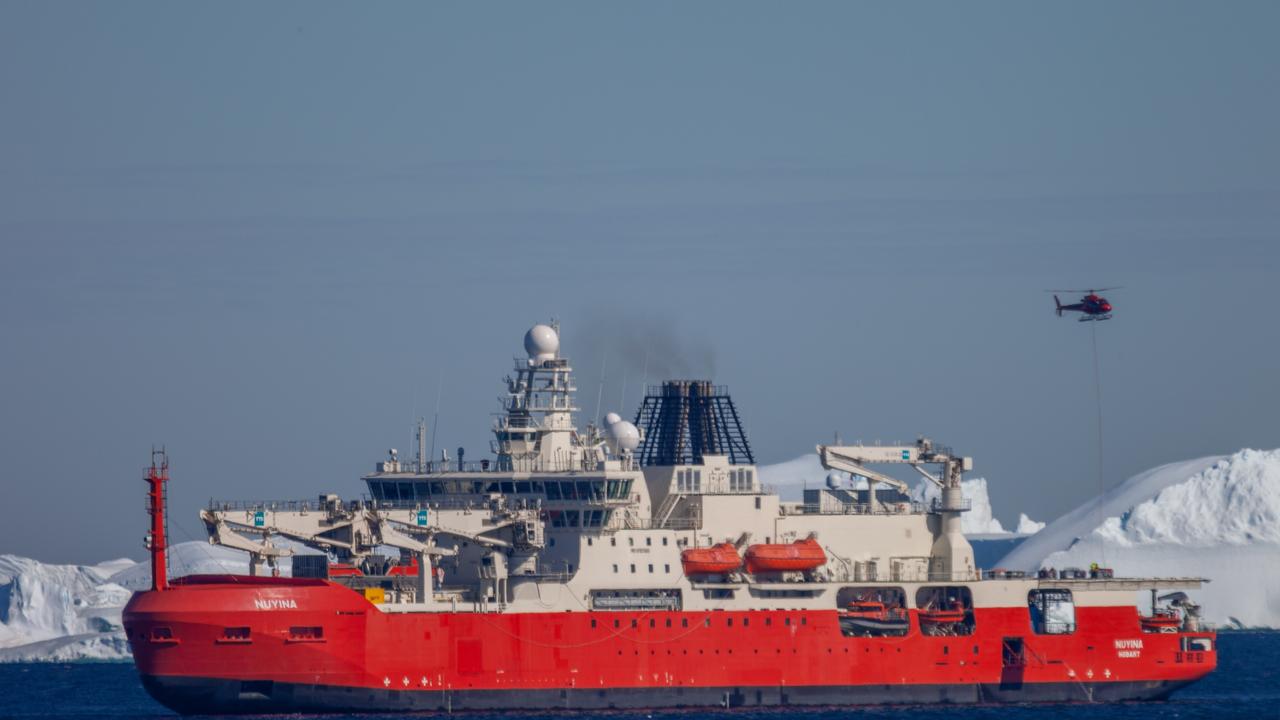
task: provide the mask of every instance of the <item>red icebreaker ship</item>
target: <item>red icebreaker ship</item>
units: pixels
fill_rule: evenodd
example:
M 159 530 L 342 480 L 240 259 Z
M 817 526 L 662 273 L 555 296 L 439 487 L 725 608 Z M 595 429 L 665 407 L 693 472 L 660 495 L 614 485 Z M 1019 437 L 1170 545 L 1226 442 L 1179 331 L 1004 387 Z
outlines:
M 735 405 L 725 389 L 704 381 L 671 381 L 649 388 L 633 424 L 610 412 L 599 426 L 576 427 L 571 366 L 560 353 L 558 327 L 538 324 L 524 338 L 528 357 L 516 361 L 494 429 L 493 455 L 480 461 L 428 456 L 421 422 L 416 459 L 402 462 L 395 450 L 366 477 L 367 497 L 349 502 L 331 494 L 296 502 L 214 502 L 200 514 L 211 542 L 247 552 L 248 575 L 166 576 L 165 460 L 158 454 L 148 475 L 153 587 L 133 595 L 123 621 L 143 685 L 159 702 L 181 713 L 369 712 L 941 703 L 1156 700 L 1214 670 L 1216 635 L 1200 625 L 1198 609 L 1181 590 L 1199 588 L 1198 578 L 1113 578 L 1105 570 L 1033 576 L 980 570 L 960 529 L 962 475 L 973 462 L 925 439 L 903 446 L 819 446 L 819 457 L 833 473 L 826 487 L 805 490 L 803 502 L 785 502 L 762 485 Z M 936 501 L 915 502 L 900 481 L 871 467 L 882 464 L 909 464 L 937 486 Z M 1137 607 L 1138 590 L 1152 592 L 1148 615 Z

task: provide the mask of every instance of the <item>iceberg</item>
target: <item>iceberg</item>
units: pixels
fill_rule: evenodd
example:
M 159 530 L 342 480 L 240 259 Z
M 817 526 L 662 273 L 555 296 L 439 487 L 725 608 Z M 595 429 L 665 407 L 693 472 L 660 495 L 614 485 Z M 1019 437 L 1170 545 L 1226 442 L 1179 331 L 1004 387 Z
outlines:
M 1086 567 L 1095 562 L 1114 569 L 1117 576 L 1195 576 L 1210 580 L 1201 590 L 1190 593 L 1203 607 L 1204 617 L 1211 622 L 1240 627 L 1280 627 L 1280 450 L 1242 450 L 1230 456 L 1213 456 L 1163 465 L 1139 474 L 1059 518 L 1007 554 L 998 564 L 1009 569 L 1034 570 L 1043 567 Z
M 114 659 L 128 656 L 120 619 L 121 609 L 131 595 L 131 591 L 112 581 L 111 576 L 134 565 L 133 561 L 125 559 L 90 565 L 54 565 L 11 555 L 0 555 L 0 660 L 67 659 L 89 658 Z

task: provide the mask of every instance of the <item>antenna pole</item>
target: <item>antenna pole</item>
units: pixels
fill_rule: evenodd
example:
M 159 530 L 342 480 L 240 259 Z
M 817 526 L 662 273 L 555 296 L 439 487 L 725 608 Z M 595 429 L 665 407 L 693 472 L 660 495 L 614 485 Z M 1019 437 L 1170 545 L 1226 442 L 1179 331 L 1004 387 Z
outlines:
M 417 445 L 416 470 L 419 473 L 426 472 L 426 464 L 428 460 L 426 453 L 426 428 L 425 419 L 420 417 L 417 421 L 416 428 L 416 441 Z
M 150 516 L 150 531 L 146 539 L 146 545 L 151 554 L 152 591 L 168 590 L 167 561 L 166 485 L 169 479 L 167 454 L 163 448 L 159 450 L 152 449 L 152 462 L 145 480 L 148 484 L 148 512 Z

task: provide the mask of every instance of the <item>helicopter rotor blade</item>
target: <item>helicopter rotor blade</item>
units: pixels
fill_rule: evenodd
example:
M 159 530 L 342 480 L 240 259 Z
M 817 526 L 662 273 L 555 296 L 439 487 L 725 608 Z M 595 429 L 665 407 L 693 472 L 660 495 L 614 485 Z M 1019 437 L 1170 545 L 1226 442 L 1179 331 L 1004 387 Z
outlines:
M 1122 289 L 1124 286 L 1114 286 L 1112 287 L 1081 289 L 1063 289 L 1045 290 L 1045 292 L 1054 293 L 1094 293 Z

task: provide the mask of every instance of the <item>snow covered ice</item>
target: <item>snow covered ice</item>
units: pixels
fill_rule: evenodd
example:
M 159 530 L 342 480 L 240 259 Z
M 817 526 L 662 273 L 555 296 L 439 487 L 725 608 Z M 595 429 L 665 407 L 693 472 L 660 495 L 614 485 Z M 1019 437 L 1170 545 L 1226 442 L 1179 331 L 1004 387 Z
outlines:
M 1118 576 L 1204 577 L 1211 580 L 1203 589 L 1189 593 L 1203 605 L 1205 619 L 1218 624 L 1251 627 L 1280 627 L 1280 450 L 1245 450 L 1229 456 L 1214 456 L 1160 466 L 1134 476 L 1112 490 L 1057 519 L 1007 555 L 998 564 L 1005 568 L 1032 570 L 1042 567 L 1087 567 L 1094 562 L 1113 568 Z

